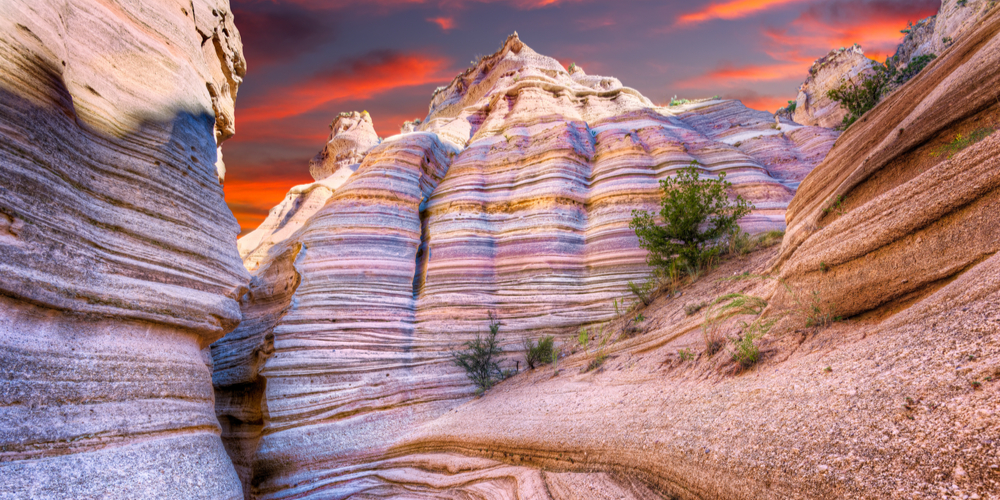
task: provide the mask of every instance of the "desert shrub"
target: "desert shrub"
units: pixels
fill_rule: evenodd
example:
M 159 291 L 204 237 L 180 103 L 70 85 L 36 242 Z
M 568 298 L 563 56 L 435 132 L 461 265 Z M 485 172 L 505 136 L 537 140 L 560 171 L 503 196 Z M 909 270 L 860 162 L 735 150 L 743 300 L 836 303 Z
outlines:
M 653 301 L 653 290 L 655 283 L 655 279 L 649 279 L 639 284 L 637 284 L 631 281 L 628 282 L 628 288 L 646 307 Z
M 741 332 L 737 337 L 730 339 L 733 347 L 732 358 L 745 368 L 751 366 L 759 360 L 759 351 L 754 341 L 767 333 L 776 322 L 775 318 L 767 320 L 761 318 L 762 311 L 767 307 L 767 301 L 762 298 L 741 293 L 729 293 L 716 299 L 711 303 L 706 311 L 703 332 L 706 344 L 706 351 L 710 351 L 710 355 L 719 351 L 724 343 L 725 339 L 721 328 L 726 321 L 737 316 L 754 316 L 750 322 L 743 320 L 737 321 Z
M 669 104 L 669 106 L 676 106 L 690 103 L 691 101 L 687 99 L 680 99 L 675 95 L 671 100 Z
M 554 356 L 554 336 L 543 336 L 536 342 L 528 338 L 524 338 L 525 355 L 525 359 L 529 369 L 533 369 L 538 366 L 551 362 Z
M 893 82 L 897 85 L 901 85 L 905 83 L 921 72 L 927 65 L 937 57 L 935 54 L 925 54 L 912 59 L 903 69 L 893 72 Z
M 782 242 L 785 232 L 782 230 L 771 230 L 757 236 L 756 246 L 759 248 L 768 248 Z
M 954 139 L 947 144 L 930 153 L 931 157 L 942 156 L 950 158 L 962 150 L 985 139 L 994 133 L 997 130 L 991 127 L 978 129 L 968 134 L 957 134 Z
M 755 243 L 750 234 L 744 231 L 738 226 L 725 237 L 725 245 L 723 250 L 727 255 L 743 256 L 748 254 L 755 250 Z
M 664 224 L 659 226 L 653 213 L 642 210 L 634 210 L 630 226 L 637 234 L 641 247 L 648 251 L 647 262 L 662 275 L 683 267 L 685 271 L 697 270 L 719 253 L 718 245 L 720 238 L 737 230 L 739 219 L 750 213 L 753 206 L 738 194 L 732 202 L 727 194 L 733 186 L 725 180 L 725 173 L 720 173 L 718 179 L 699 178 L 698 162 L 694 161 L 689 166 L 680 170 L 676 176 L 660 181 L 662 192 L 660 216 Z
M 839 321 L 843 318 L 836 315 L 836 308 L 834 304 L 828 304 L 823 301 L 819 292 L 814 290 L 807 297 L 803 297 L 801 293 L 793 289 L 783 280 L 779 280 L 792 300 L 793 306 L 791 311 L 792 315 L 799 318 L 807 328 L 818 327 L 824 328 L 835 322 Z M 824 262 L 822 266 L 829 268 Z
M 465 370 L 468 377 L 478 387 L 480 392 L 487 390 L 509 375 L 500 368 L 499 364 L 502 351 L 497 338 L 501 324 L 494 313 L 489 312 L 489 327 L 490 333 L 484 336 L 478 332 L 475 339 L 464 344 L 466 348 L 452 353 L 454 363 Z
M 679 358 L 680 356 L 681 361 L 689 361 L 694 359 L 694 354 L 691 350 L 686 348 L 683 348 L 678 351 Z
M 699 302 L 701 303 L 688 304 L 684 306 L 685 315 L 689 316 L 693 315 L 708 305 L 708 302 Z
M 790 113 L 794 113 L 797 107 L 797 101 L 788 101 L 788 105 L 786 109 Z
M 912 59 L 904 68 L 898 70 L 893 59 L 889 57 L 885 63 L 874 62 L 870 71 L 858 75 L 857 80 L 850 78 L 841 82 L 837 88 L 828 91 L 827 96 L 838 103 L 848 112 L 840 128 L 845 129 L 859 119 L 878 104 L 883 98 L 896 88 L 904 84 L 918 74 L 932 61 L 936 58 L 936 54 L 925 54 Z
M 889 91 L 889 81 L 887 67 L 878 63 L 874 63 L 872 72 L 859 74 L 857 80 L 850 78 L 842 82 L 837 88 L 829 90 L 827 94 L 830 99 L 839 103 L 847 112 L 840 129 L 846 129 L 865 114 L 876 106 Z

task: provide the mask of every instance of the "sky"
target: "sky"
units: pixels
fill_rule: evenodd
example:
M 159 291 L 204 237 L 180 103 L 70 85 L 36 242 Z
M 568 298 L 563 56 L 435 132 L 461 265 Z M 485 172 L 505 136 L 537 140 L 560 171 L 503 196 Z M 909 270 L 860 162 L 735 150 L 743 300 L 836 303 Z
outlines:
M 312 182 L 307 162 L 324 147 L 332 120 L 341 111 L 369 111 L 380 137 L 395 135 L 404 121 L 426 117 L 433 89 L 447 84 L 478 56 L 492 54 L 514 30 L 533 50 L 558 60 L 566 67 L 575 62 L 589 74 L 615 77 L 660 105 L 677 95 L 681 98 L 720 97 L 738 99 L 751 108 L 773 111 L 794 99 L 813 62 L 833 49 L 860 44 L 871 59 L 883 60 L 894 52 L 907 24 L 937 13 L 939 0 L 231 0 L 235 23 L 241 34 L 248 70 L 236 102 L 236 136 L 224 144 L 226 199 L 245 233 L 257 227 L 293 185 Z

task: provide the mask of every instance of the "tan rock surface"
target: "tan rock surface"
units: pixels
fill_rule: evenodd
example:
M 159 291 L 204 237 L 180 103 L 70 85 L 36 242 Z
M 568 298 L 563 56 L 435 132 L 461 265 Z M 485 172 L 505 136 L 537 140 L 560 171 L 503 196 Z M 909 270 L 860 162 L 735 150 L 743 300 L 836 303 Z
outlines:
M 371 149 L 355 172 L 332 195 L 284 240 L 279 234 L 265 252 L 243 255 L 256 276 L 244 305 L 245 324 L 214 346 L 219 412 L 228 429 L 225 438 L 251 498 L 378 496 L 401 494 L 397 483 L 413 482 L 407 494 L 432 498 L 442 494 L 441 484 L 458 484 L 429 470 L 425 478 L 439 486 L 426 486 L 406 456 L 388 464 L 390 450 L 422 424 L 452 410 L 473 395 L 473 387 L 451 362 L 450 350 L 474 335 L 491 309 L 503 319 L 503 341 L 509 350 L 518 350 L 523 335 L 560 332 L 611 318 L 628 281 L 646 277 L 644 254 L 628 226 L 633 208 L 655 208 L 659 180 L 697 159 L 706 176 L 726 172 L 738 191 L 758 206 L 744 226 L 754 232 L 783 227 L 784 211 L 800 180 L 824 157 L 838 134 L 829 130 L 783 123 L 776 130 L 772 114 L 747 109 L 735 101 L 711 100 L 662 109 L 614 78 L 588 75 L 577 67 L 571 75 L 555 60 L 535 53 L 515 36 L 434 95 L 427 119 Z M 497 469 L 484 475 L 477 465 L 466 478 L 492 495 L 531 498 L 543 483 L 563 498 L 579 498 L 590 487 L 647 499 L 650 490 L 633 479 L 606 474 L 541 474 L 534 470 Z
M 828 97 L 828 92 L 839 87 L 844 80 L 859 81 L 860 76 L 871 68 L 872 62 L 865 54 L 861 46 L 855 45 L 853 47 L 833 50 L 826 56 L 816 61 L 810 69 L 808 78 L 800 87 L 793 116 L 794 121 L 799 124 L 833 128 L 841 125 L 846 114 L 839 104 Z
M 235 327 L 242 317 L 236 300 L 249 279 L 231 242 L 240 229 L 223 201 L 220 144 L 234 133 L 233 102 L 245 70 L 239 36 L 226 0 L 166 1 L 12 1 L 0 4 L 0 297 L 0 498 L 240 498 L 240 484 L 220 441 L 210 382 L 209 344 Z

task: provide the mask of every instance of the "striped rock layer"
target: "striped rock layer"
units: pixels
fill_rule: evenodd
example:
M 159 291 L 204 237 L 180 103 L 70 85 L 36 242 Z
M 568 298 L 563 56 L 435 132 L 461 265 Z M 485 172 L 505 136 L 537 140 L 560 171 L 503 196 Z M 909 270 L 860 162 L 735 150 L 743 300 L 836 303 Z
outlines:
M 751 233 L 784 227 L 785 210 L 800 181 L 823 159 L 838 135 L 832 131 L 785 122 L 732 101 L 709 100 L 672 108 L 659 107 L 613 78 L 586 75 L 578 66 L 570 74 L 555 60 L 535 53 L 514 35 L 499 49 L 434 94 L 428 118 L 372 148 L 342 185 L 317 193 L 320 188 L 297 188 L 240 250 L 255 277 L 242 303 L 245 323 L 212 348 L 219 413 L 225 440 L 251 498 L 420 497 L 424 493 L 401 486 L 421 468 L 386 454 L 416 428 L 467 401 L 475 389 L 451 361 L 451 351 L 485 329 L 487 312 L 495 311 L 502 321 L 501 340 L 508 350 L 518 350 L 524 335 L 564 334 L 611 317 L 629 282 L 646 278 L 645 254 L 629 226 L 633 209 L 656 209 L 660 181 L 696 160 L 704 177 L 725 176 L 757 209 L 742 222 Z M 642 491 L 608 475 L 541 477 L 538 471 L 525 471 L 524 479 L 577 499 L 593 480 L 609 491 Z M 512 472 L 498 472 L 476 495 L 502 498 L 512 490 L 503 484 Z
M 240 483 L 220 441 L 207 346 L 234 328 L 242 318 L 237 299 L 250 279 L 231 243 L 240 230 L 224 202 L 220 182 L 225 172 L 218 146 L 234 133 L 233 103 L 245 70 L 240 39 L 226 0 L 164 1 L 12 1 L 0 5 L 0 322 L 0 498 L 240 498 Z
M 640 498 L 649 488 L 668 498 L 694 499 L 943 498 L 1000 498 L 1000 413 L 1000 152 L 1000 8 L 845 132 L 824 161 L 805 178 L 787 212 L 788 229 L 781 249 L 759 254 L 750 262 L 731 261 L 685 290 L 682 298 L 661 297 L 642 310 L 648 319 L 648 332 L 610 345 L 603 369 L 581 373 L 596 351 L 581 349 L 552 368 L 525 373 L 417 428 L 365 472 L 374 492 L 368 498 L 445 498 L 461 496 L 491 498 Z M 768 299 L 766 316 L 780 321 L 758 343 L 761 359 L 751 369 L 741 370 L 726 350 L 709 356 L 702 336 L 703 316 L 686 314 L 685 306 L 738 291 Z M 566 496 L 550 488 L 555 476 L 576 476 L 593 489 Z M 807 325 L 814 291 L 820 309 L 845 319 L 823 327 Z M 724 279 L 745 271 L 782 279 Z M 606 495 L 609 482 L 626 491 Z M 592 478 L 596 471 L 611 471 L 611 478 Z

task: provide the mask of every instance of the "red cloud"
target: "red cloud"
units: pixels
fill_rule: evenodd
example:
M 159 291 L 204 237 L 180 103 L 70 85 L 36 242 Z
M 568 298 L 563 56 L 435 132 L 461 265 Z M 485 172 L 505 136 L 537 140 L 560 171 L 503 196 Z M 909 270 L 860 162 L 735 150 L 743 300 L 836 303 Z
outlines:
M 874 1 L 846 0 L 815 5 L 811 7 L 785 29 L 772 29 L 765 32 L 768 42 L 768 54 L 780 60 L 808 63 L 824 55 L 831 49 L 859 44 L 865 49 L 866 55 L 875 59 L 883 59 L 894 52 L 903 36 L 900 32 L 911 21 L 916 21 L 936 13 L 940 4 L 939 0 L 878 0 Z
M 811 0 L 731 0 L 723 3 L 713 3 L 700 10 L 682 15 L 676 20 L 676 25 L 694 25 L 717 19 L 731 20 L 745 17 L 761 11 L 767 10 L 791 3 L 798 3 Z
M 262 223 L 271 208 L 283 200 L 289 189 L 294 185 L 312 182 L 306 166 L 300 176 L 268 180 L 228 180 L 224 185 L 225 194 L 227 203 L 239 222 L 242 234 L 254 229 Z
M 448 62 L 442 57 L 419 54 L 407 54 L 388 51 L 377 51 L 357 58 L 345 61 L 326 71 L 316 74 L 304 81 L 285 87 L 279 87 L 254 101 L 249 107 L 240 110 L 237 117 L 241 124 L 275 120 L 303 114 L 327 103 L 346 99 L 361 100 L 398 88 L 435 83 L 445 83 L 451 80 L 454 72 L 448 70 Z
M 779 63 L 777 64 L 755 65 L 741 66 L 737 67 L 729 65 L 724 66 L 697 77 L 677 82 L 676 86 L 680 88 L 731 87 L 742 85 L 749 81 L 772 81 L 799 78 L 804 79 L 809 68 L 799 63 Z
M 436 24 L 444 31 L 448 31 L 454 28 L 454 17 L 438 17 L 436 18 L 431 18 L 427 19 L 428 21 Z
M 445 8 L 458 8 L 467 4 L 504 2 L 523 10 L 542 8 L 567 3 L 575 3 L 587 0 L 284 0 L 288 3 L 296 4 L 300 6 L 315 10 L 335 10 L 353 6 L 373 6 L 379 8 L 396 8 L 414 5 L 427 5 Z

